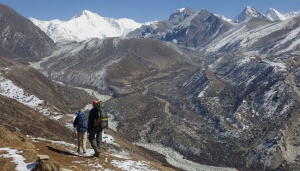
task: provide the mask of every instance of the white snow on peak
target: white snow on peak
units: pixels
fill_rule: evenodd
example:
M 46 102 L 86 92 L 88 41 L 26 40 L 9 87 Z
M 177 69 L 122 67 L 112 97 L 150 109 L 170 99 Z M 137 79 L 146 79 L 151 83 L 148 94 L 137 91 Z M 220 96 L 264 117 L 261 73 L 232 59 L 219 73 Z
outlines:
M 285 20 L 298 16 L 300 16 L 300 11 L 294 12 L 285 13 L 281 13 L 275 9 L 273 8 L 269 8 L 269 10 L 264 14 L 260 13 L 255 7 L 251 6 L 246 6 L 246 8 L 244 10 L 244 14 L 242 13 L 239 15 L 244 15 L 250 17 L 260 17 L 258 16 L 263 15 L 267 18 L 272 21 L 281 21 Z M 233 20 L 225 17 L 221 14 L 216 14 L 214 15 L 224 20 L 229 22 L 233 22 Z M 242 16 L 237 16 L 235 19 L 235 20 L 240 19 L 238 18 Z
M 182 13 L 183 11 L 184 13 L 185 8 L 181 8 L 177 10 Z
M 216 16 L 221 19 L 230 23 L 233 23 L 232 19 L 226 18 L 224 15 L 220 14 L 213 14 Z
M 285 20 L 286 18 L 286 17 L 275 9 L 274 8 L 270 8 L 266 14 L 265 16 L 270 20 L 273 21 L 278 21 Z
M 73 17 L 68 21 L 62 21 L 57 19 L 49 21 L 43 21 L 32 18 L 28 18 L 42 30 L 50 37 L 56 42 L 75 41 L 79 42 L 87 39 L 92 38 L 117 37 L 124 36 L 131 31 L 142 26 L 142 23 L 138 23 L 131 19 L 124 18 L 118 19 L 103 17 L 95 13 L 91 12 L 85 9 L 81 14 L 81 15 Z
M 250 18 L 254 17 L 257 18 L 265 18 L 264 14 L 263 14 L 258 10 L 254 7 L 252 6 L 248 6 L 233 20 L 238 23 L 239 23 L 249 19 Z
M 286 19 L 292 18 L 298 16 L 300 16 L 300 11 L 296 12 L 291 12 L 283 14 Z
M 246 14 L 248 14 L 250 16 L 255 17 L 259 17 L 260 16 L 260 12 L 255 8 L 251 6 L 247 6 L 246 9 Z

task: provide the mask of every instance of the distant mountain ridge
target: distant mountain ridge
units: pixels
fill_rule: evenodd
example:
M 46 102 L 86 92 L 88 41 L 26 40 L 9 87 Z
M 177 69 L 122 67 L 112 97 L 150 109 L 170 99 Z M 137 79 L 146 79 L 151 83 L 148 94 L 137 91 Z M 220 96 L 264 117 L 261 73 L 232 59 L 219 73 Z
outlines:
M 70 41 L 75 41 L 79 42 L 87 39 L 96 37 L 100 38 L 111 37 L 115 37 L 124 36 L 131 31 L 142 26 L 142 23 L 135 22 L 134 20 L 125 18 L 118 19 L 103 17 L 95 13 L 91 12 L 85 9 L 80 15 L 74 17 L 68 21 L 62 21 L 57 19 L 49 21 L 41 21 L 33 18 L 29 18 L 32 22 L 51 37 L 55 42 Z
M 171 14 L 168 20 L 162 21 L 151 21 L 144 23 L 138 23 L 131 19 L 124 18 L 118 19 L 103 17 L 97 14 L 87 10 L 85 10 L 79 15 L 75 16 L 71 19 L 67 21 L 63 21 L 56 19 L 48 21 L 44 21 L 33 18 L 28 18 L 30 20 L 56 42 L 74 41 L 79 42 L 91 38 L 98 38 L 126 36 L 129 32 L 129 37 L 136 37 L 139 33 L 133 30 L 139 29 L 144 32 L 141 37 L 153 37 L 150 32 L 153 32 L 156 36 L 158 32 L 160 36 L 164 36 L 168 30 L 181 23 L 190 16 L 196 13 L 193 9 L 187 7 L 178 9 Z M 227 22 L 233 23 L 233 21 L 238 23 L 243 21 L 247 18 L 256 17 L 272 21 L 285 20 L 296 16 L 300 14 L 300 12 L 291 12 L 286 14 L 282 14 L 276 10 L 272 8 L 265 14 L 259 12 L 256 8 L 251 6 L 247 6 L 234 20 L 228 18 L 223 15 L 217 14 L 214 15 Z M 153 25 L 149 28 L 148 25 Z
M 168 31 L 181 23 L 185 20 L 192 15 L 196 13 L 192 8 L 187 7 L 178 9 L 171 14 L 168 20 L 156 21 L 151 21 L 144 23 L 138 23 L 131 19 L 124 18 L 118 19 L 103 17 L 97 14 L 87 10 L 85 10 L 79 15 L 75 16 L 71 19 L 67 21 L 62 21 L 58 19 L 47 21 L 43 21 L 33 18 L 29 18 L 32 22 L 42 30 L 51 38 L 56 42 L 74 41 L 79 42 L 88 39 L 97 37 L 98 38 L 126 36 L 131 37 L 151 37 L 164 36 Z M 223 15 L 219 14 L 213 14 L 223 20 L 230 23 L 236 22 L 237 23 L 243 22 L 246 18 L 256 17 L 261 18 L 265 20 L 276 21 L 280 21 L 284 20 L 300 15 L 300 11 L 283 14 L 273 8 L 269 9 L 266 14 L 261 13 L 256 8 L 251 6 L 247 6 L 240 14 L 236 16 L 234 20 L 230 19 Z

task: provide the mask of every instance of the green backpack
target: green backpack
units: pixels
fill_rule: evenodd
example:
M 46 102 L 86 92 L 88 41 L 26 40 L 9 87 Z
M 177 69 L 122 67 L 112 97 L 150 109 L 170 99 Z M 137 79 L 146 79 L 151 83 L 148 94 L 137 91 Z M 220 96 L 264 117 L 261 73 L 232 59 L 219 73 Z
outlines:
M 107 114 L 105 110 L 103 110 L 104 107 L 102 103 L 98 102 L 97 105 L 96 103 L 98 110 L 99 108 L 97 117 L 94 122 L 94 127 L 96 127 L 100 126 L 101 129 L 108 128 L 108 118 Z

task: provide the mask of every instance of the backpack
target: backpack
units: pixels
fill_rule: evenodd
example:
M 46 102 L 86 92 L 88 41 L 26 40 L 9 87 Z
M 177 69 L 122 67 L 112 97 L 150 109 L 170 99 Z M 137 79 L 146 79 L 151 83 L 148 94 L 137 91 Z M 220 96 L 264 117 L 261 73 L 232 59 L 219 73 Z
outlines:
M 87 123 L 87 118 L 85 114 L 85 113 L 80 111 L 77 116 L 78 117 L 77 130 L 79 132 L 83 132 L 87 131 L 88 126 Z
M 101 114 L 100 113 L 101 123 L 101 127 L 102 129 L 106 128 L 107 130 L 108 126 L 108 118 L 107 114 L 104 110 L 100 110 Z
M 96 118 L 94 120 L 94 127 L 96 127 L 100 126 L 101 129 L 108 128 L 108 117 L 106 112 L 105 111 L 104 109 L 103 111 L 103 105 L 98 102 L 97 105 L 99 105 L 98 108 L 100 110 L 98 110 Z

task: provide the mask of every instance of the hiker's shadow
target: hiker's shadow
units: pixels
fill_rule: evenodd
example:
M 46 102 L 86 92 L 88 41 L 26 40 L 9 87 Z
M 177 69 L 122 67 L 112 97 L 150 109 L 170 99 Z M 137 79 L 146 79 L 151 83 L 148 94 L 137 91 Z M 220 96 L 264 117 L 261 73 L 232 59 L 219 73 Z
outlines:
M 74 154 L 70 152 L 61 150 L 60 149 L 56 149 L 50 146 L 46 146 L 48 149 L 57 153 L 65 155 L 73 156 L 85 158 L 91 158 L 94 156 L 85 156 Z

